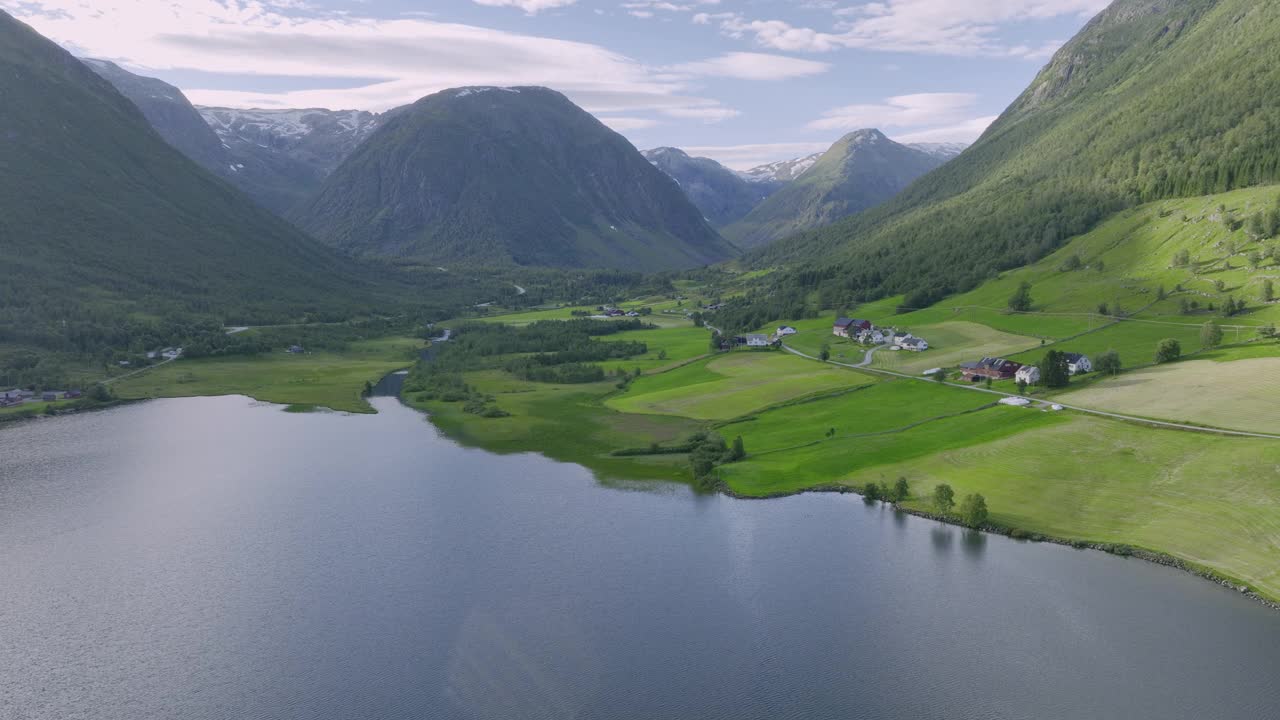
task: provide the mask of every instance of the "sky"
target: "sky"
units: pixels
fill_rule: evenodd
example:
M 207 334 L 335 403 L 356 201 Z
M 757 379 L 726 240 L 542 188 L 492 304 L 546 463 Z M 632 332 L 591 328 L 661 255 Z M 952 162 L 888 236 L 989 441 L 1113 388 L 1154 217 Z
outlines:
M 198 105 L 273 108 L 317 107 L 381 111 L 447 88 L 470 85 L 543 85 L 559 90 L 642 149 L 672 145 L 740 169 L 824 150 L 847 132 L 872 126 L 903 142 L 972 142 L 1026 86 L 1056 50 L 1109 2 L 1103 0 L 353 0 L 0 0 L 0 6 L 77 55 L 113 60 L 129 70 L 173 83 Z

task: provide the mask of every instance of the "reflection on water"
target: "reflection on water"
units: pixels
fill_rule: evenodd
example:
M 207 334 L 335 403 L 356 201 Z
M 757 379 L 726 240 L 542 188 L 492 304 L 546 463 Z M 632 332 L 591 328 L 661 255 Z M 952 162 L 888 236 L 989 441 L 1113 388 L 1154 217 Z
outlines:
M 293 414 L 240 397 L 154 401 L 98 413 L 32 422 L 5 431 L 0 504 L 0 719 L 47 720 L 451 718 L 774 720 L 905 718 L 1169 719 L 1271 717 L 1279 705 L 1280 615 L 1183 573 L 1137 561 L 986 535 L 909 516 L 851 495 L 809 495 L 763 502 L 694 495 L 682 484 L 596 482 L 587 470 L 526 453 L 501 456 L 454 444 L 390 397 L 373 397 L 379 415 Z

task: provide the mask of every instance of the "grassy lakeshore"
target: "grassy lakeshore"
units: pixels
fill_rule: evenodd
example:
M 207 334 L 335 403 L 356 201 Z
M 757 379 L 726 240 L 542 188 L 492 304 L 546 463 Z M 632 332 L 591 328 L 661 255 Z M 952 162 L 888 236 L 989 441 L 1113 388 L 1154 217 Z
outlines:
M 383 338 L 353 342 L 344 350 L 338 351 L 291 354 L 282 351 L 263 355 L 189 359 L 181 359 L 114 383 L 111 388 L 123 399 L 233 395 L 245 395 L 262 401 L 290 405 L 322 407 L 340 411 L 364 413 L 374 412 L 362 395 L 366 382 L 375 382 L 390 372 L 410 366 L 424 342 L 411 338 Z

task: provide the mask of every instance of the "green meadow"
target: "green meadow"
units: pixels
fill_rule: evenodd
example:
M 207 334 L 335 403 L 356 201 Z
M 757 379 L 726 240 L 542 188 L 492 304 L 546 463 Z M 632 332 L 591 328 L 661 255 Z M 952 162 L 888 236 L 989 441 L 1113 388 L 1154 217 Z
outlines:
M 245 395 L 262 401 L 290 405 L 308 405 L 356 413 L 373 412 L 363 395 L 366 382 L 376 382 L 387 374 L 412 365 L 423 342 L 410 338 L 385 338 L 354 342 L 344 351 L 291 354 L 282 351 L 264 355 L 181 359 L 114 383 L 111 387 L 119 397 L 126 399 L 231 395 Z
M 763 408 L 817 393 L 869 384 L 875 381 L 867 375 L 831 366 L 819 366 L 796 356 L 775 351 L 743 351 L 718 356 L 652 377 L 643 377 L 633 383 L 628 391 L 608 400 L 607 406 L 628 413 L 679 415 L 699 420 L 719 420 L 735 418 Z

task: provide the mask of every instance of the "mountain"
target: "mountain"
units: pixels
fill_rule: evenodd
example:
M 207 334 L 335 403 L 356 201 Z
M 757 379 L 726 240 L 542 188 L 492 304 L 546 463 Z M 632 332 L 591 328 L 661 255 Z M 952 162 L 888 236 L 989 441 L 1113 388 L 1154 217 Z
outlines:
M 631 144 L 559 93 L 539 87 L 502 88 L 472 87 L 448 90 L 425 97 L 387 120 L 326 180 L 320 193 L 291 216 L 298 224 L 326 242 L 353 254 L 427 259 L 442 264 L 458 262 L 497 263 L 559 267 L 610 267 L 649 270 L 689 267 L 723 260 L 735 254 L 735 249 L 716 234 L 674 181 L 655 168 Z
M 793 181 L 810 168 L 823 156 L 824 152 L 819 152 L 807 156 L 765 164 L 740 173 L 742 177 L 750 182 L 781 185 Z
M 195 108 L 223 144 L 247 165 L 268 168 L 288 184 L 279 190 L 287 198 L 267 204 L 285 212 L 314 195 L 328 176 L 363 142 L 373 134 L 387 115 L 355 110 L 299 109 L 272 110 L 202 107 Z
M 907 147 L 914 149 L 939 158 L 945 161 L 948 161 L 957 156 L 968 147 L 969 143 L 951 142 L 924 142 L 922 143 L 905 143 Z
M 170 144 L 210 172 L 226 180 L 265 207 L 281 215 L 317 191 L 324 178 L 376 127 L 378 117 L 366 112 L 315 110 L 238 110 L 194 107 L 179 89 L 160 80 L 131 73 L 108 61 L 86 58 L 82 61 L 138 106 L 153 128 Z
M 225 318 L 282 318 L 329 311 L 375 296 L 371 275 L 249 200 L 161 139 L 138 107 L 80 61 L 7 14 L 0 11 L 0 239 L 0 261 L 7 277 L 0 294 L 0 340 L 66 349 L 87 347 L 93 340 L 127 342 L 124 324 L 171 313 L 198 313 Z
M 907 293 L 909 305 L 920 307 L 950 294 L 972 288 L 1002 271 L 1033 262 L 1121 209 L 1147 201 L 1203 195 L 1280 180 L 1280 106 L 1272 100 L 1280 91 L 1280 4 L 1232 0 L 1117 0 L 1058 51 L 1027 88 L 972 147 L 885 205 L 836 225 L 762 250 L 748 260 L 762 267 L 786 262 L 818 269 L 812 282 L 826 288 L 824 295 L 854 300 Z
M 942 164 L 941 158 L 895 143 L 877 130 L 859 130 L 843 137 L 808 168 L 737 222 L 723 229 L 723 235 L 743 249 L 762 246 L 801 231 L 824 226 L 890 199 L 917 178 Z
M 722 227 L 741 218 L 774 191 L 777 187 L 767 183 L 750 182 L 712 159 L 690 156 L 677 148 L 662 147 L 642 152 L 652 164 L 677 182 L 691 201 L 715 227 Z

